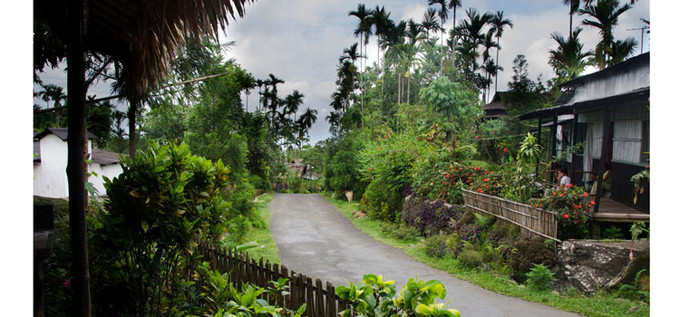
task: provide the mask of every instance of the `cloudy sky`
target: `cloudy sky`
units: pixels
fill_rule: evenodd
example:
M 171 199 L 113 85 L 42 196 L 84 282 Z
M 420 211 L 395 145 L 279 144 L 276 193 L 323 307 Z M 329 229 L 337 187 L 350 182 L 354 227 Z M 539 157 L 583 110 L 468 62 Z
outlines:
M 356 9 L 358 3 L 364 3 L 369 9 L 379 5 L 384 6 L 394 21 L 412 18 L 419 23 L 427 7 L 426 0 L 351 1 L 347 0 L 259 0 L 247 7 L 245 17 L 234 22 L 220 38 L 221 42 L 236 41 L 236 45 L 225 54 L 239 63 L 258 78 L 265 78 L 270 72 L 286 81 L 279 89 L 282 96 L 296 89 L 305 94 L 305 107 L 310 107 L 318 110 L 318 119 L 311 132 L 311 143 L 329 137 L 328 124 L 324 119 L 330 112 L 330 96 L 335 87 L 337 61 L 343 50 L 358 40 L 352 35 L 357 23 L 356 18 L 348 16 L 349 11 Z M 457 10 L 457 21 L 462 21 L 467 8 L 473 7 L 482 12 L 504 11 L 504 15 L 513 21 L 514 28 L 506 30 L 501 40 L 500 65 L 506 69 L 499 76 L 499 90 L 505 90 L 512 74 L 512 60 L 518 54 L 525 54 L 528 60 L 530 77 L 534 79 L 541 73 L 545 81 L 554 75 L 548 64 L 548 51 L 556 46 L 550 36 L 553 31 L 567 35 L 569 24 L 568 8 L 559 0 L 515 0 L 511 1 L 495 0 L 463 0 L 463 7 Z M 649 18 L 649 0 L 638 0 L 634 7 L 623 15 L 614 31 L 617 40 L 632 36 L 639 42 L 641 32 L 628 30 L 642 26 L 639 18 Z M 581 36 L 587 50 L 594 48 L 599 36 L 595 29 L 585 26 Z M 64 83 L 64 71 L 51 70 L 41 76 L 48 82 Z M 102 96 L 109 95 L 110 89 L 107 83 L 100 83 L 89 92 Z M 368 44 L 368 59 L 370 64 L 376 60 L 377 52 L 375 41 Z M 249 103 L 253 106 L 257 101 L 257 95 L 251 93 Z M 578 15 L 574 17 L 574 26 L 580 25 L 583 18 Z M 649 50 L 649 36 L 645 36 L 644 51 Z M 450 13 L 447 29 L 452 27 L 452 13 Z
M 222 41 L 233 40 L 237 43 L 228 54 L 256 76 L 261 79 L 271 72 L 286 81 L 281 90 L 283 94 L 298 88 L 305 96 L 306 105 L 319 110 L 319 120 L 312 129 L 312 142 L 328 137 L 328 124 L 323 120 L 330 112 L 330 96 L 335 88 L 337 58 L 341 55 L 343 49 L 358 41 L 353 35 L 357 22 L 356 18 L 348 16 L 349 11 L 356 9 L 358 3 L 364 3 L 370 9 L 379 4 L 391 13 L 391 18 L 396 21 L 411 18 L 419 23 L 427 7 L 427 1 L 401 0 L 380 1 L 316 0 L 269 0 L 258 1 L 247 8 L 245 18 L 232 24 Z M 492 0 L 463 1 L 464 8 L 457 11 L 457 21 L 462 21 L 466 8 L 473 7 L 481 11 L 504 11 L 505 15 L 513 21 L 514 27 L 506 31 L 501 41 L 500 63 L 506 70 L 499 75 L 499 90 L 504 90 L 511 76 L 512 59 L 518 54 L 525 54 L 529 62 L 529 71 L 532 79 L 542 73 L 544 80 L 554 76 L 548 64 L 548 51 L 555 46 L 549 34 L 556 31 L 567 36 L 569 24 L 568 8 L 559 0 L 516 0 L 512 1 Z M 623 15 L 615 32 L 616 38 L 635 37 L 639 42 L 640 32 L 626 29 L 641 27 L 640 18 L 649 18 L 649 0 L 637 1 L 634 7 Z M 598 39 L 598 33 L 591 28 L 585 28 L 581 37 L 587 49 L 594 47 Z M 376 60 L 377 50 L 373 41 L 368 46 L 369 64 Z M 646 36 L 643 50 L 648 50 L 650 40 Z M 580 25 L 582 18 L 575 15 L 574 25 Z M 452 12 L 446 26 L 449 30 L 452 25 Z

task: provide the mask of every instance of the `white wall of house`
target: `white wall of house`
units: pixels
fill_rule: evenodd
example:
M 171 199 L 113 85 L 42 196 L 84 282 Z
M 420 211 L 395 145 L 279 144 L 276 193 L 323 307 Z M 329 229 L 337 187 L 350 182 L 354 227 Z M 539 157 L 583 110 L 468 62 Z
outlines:
M 95 172 L 88 177 L 88 181 L 95 187 L 100 195 L 105 195 L 106 191 L 104 187 L 104 177 L 112 179 L 119 175 L 122 171 L 122 167 L 118 164 L 102 165 L 95 163 L 89 163 L 88 166 L 88 172 Z
M 55 198 L 64 198 L 68 197 L 68 190 L 66 174 L 67 156 L 67 150 L 66 143 L 54 134 L 49 134 L 40 139 L 40 152 L 41 162 L 34 162 L 33 173 L 34 195 Z
M 40 139 L 40 162 L 34 162 L 33 171 L 34 195 L 53 198 L 68 198 L 68 184 L 66 171 L 68 151 L 66 142 L 62 140 L 54 134 L 49 134 Z M 88 177 L 88 182 L 92 183 L 100 194 L 105 194 L 103 175 L 111 179 L 119 175 L 122 171 L 120 164 L 113 164 L 102 166 L 97 163 L 88 163 L 88 172 L 93 172 L 97 174 Z M 92 141 L 88 139 L 88 153 L 92 154 Z

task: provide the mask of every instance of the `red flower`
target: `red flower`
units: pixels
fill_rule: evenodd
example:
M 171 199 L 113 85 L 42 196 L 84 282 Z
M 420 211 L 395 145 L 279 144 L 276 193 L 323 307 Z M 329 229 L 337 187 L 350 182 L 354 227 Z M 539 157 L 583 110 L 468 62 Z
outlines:
M 508 149 L 507 148 L 503 148 L 503 152 L 506 153 L 508 152 Z
M 70 288 L 71 286 L 71 279 L 69 278 L 70 279 L 66 279 L 63 284 L 65 288 Z
M 481 136 L 477 135 L 476 134 L 475 139 L 480 139 L 480 137 Z
M 556 196 L 557 194 L 557 192 L 553 192 L 553 196 Z
M 569 219 L 569 216 L 566 212 L 564 215 L 563 213 L 563 218 L 568 219 Z
M 383 135 L 383 139 L 386 139 L 388 137 L 385 135 Z
M 586 192 L 584 192 L 582 196 L 584 197 L 588 197 L 588 193 Z
M 370 171 L 374 170 L 371 168 L 373 167 L 369 168 L 369 172 Z
M 576 204 L 576 208 L 581 209 L 583 208 L 582 204 L 578 204 L 577 206 Z
M 560 193 L 559 196 L 559 197 L 563 197 L 564 195 L 564 193 Z
M 479 188 L 476 190 L 480 193 L 482 193 L 483 189 L 482 191 L 482 188 Z
M 591 201 L 590 204 L 594 206 L 596 203 L 595 201 Z
M 482 181 L 487 182 L 489 181 L 489 178 L 486 178 Z

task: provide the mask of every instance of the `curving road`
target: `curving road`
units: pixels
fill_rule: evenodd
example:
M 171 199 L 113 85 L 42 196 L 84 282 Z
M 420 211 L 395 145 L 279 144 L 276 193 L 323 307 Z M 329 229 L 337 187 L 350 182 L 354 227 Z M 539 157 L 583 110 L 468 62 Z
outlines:
M 365 273 L 382 274 L 385 278 L 395 280 L 399 290 L 411 276 L 426 280 L 434 279 L 442 281 L 446 287 L 449 306 L 458 309 L 464 317 L 481 316 L 485 317 L 502 316 L 577 316 L 577 314 L 564 312 L 548 306 L 490 292 L 470 283 L 453 277 L 447 273 L 430 267 L 412 259 L 400 250 L 377 241 L 358 229 L 333 206 L 320 195 L 288 194 L 276 194 L 269 207 L 272 213 L 271 228 L 272 235 L 278 247 L 281 261 L 291 270 L 302 273 L 313 278 L 332 281 L 335 285 L 346 285 L 350 281 L 359 282 Z

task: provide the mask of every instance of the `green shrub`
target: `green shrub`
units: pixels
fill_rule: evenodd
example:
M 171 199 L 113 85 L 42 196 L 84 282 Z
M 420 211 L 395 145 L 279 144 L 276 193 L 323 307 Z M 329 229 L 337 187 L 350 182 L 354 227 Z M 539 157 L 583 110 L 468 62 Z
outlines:
M 604 230 L 603 234 L 603 238 L 608 239 L 624 239 L 624 235 L 623 232 L 619 227 L 615 226 L 609 226 Z
M 149 151 L 138 152 L 136 156 L 125 158 L 122 163 L 122 173 L 112 180 L 104 179 L 108 197 L 106 210 L 93 219 L 93 231 L 90 245 L 95 252 L 91 253 L 91 273 L 97 287 L 93 289 L 93 300 L 98 316 L 114 310 L 122 315 L 160 315 L 165 306 L 151 303 L 170 302 L 179 294 L 167 290 L 180 288 L 184 280 L 170 275 L 184 272 L 187 261 L 185 257 L 194 252 L 201 242 L 215 243 L 222 238 L 225 231 L 231 231 L 229 219 L 236 217 L 246 218 L 249 211 L 242 201 L 252 195 L 252 185 L 230 183 L 230 170 L 219 161 L 213 163 L 205 158 L 192 155 L 186 145 L 159 146 L 153 143 Z M 235 230 L 244 230 L 248 222 L 242 221 Z
M 521 283 L 525 281 L 527 271 L 528 273 L 534 264 L 541 264 L 551 268 L 556 263 L 555 254 L 553 250 L 546 248 L 543 239 L 523 239 L 518 241 L 514 244 L 512 252 L 510 256 L 510 265 L 513 271 L 512 278 Z
M 550 289 L 553 278 L 553 272 L 545 266 L 541 264 L 535 264 L 530 271 L 531 272 L 526 273 L 526 282 L 528 287 L 533 290 L 540 291 L 544 291 Z
M 617 297 L 626 298 L 632 300 L 637 300 L 642 301 L 649 302 L 649 275 L 644 268 L 636 273 L 635 278 L 632 284 L 626 284 L 620 285 L 618 289 L 613 294 Z
M 419 235 L 417 229 L 404 223 L 397 224 L 389 222 L 383 222 L 381 225 L 381 231 L 385 233 L 398 239 L 406 241 L 411 241 L 415 240 Z
M 480 266 L 483 262 L 483 258 L 481 253 L 471 248 L 466 247 L 460 252 L 458 256 L 458 260 L 463 264 L 468 267 L 475 268 Z
M 424 242 L 425 250 L 429 256 L 441 258 L 446 254 L 448 250 L 447 243 L 447 236 L 443 235 L 433 235 L 433 236 L 426 238 Z

